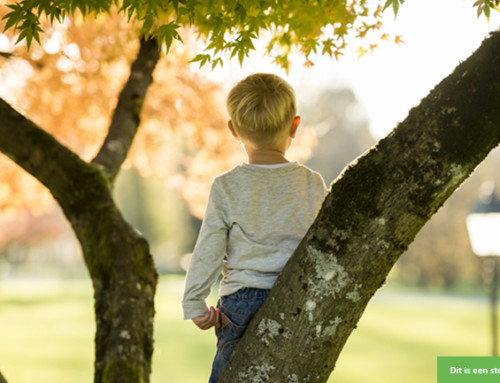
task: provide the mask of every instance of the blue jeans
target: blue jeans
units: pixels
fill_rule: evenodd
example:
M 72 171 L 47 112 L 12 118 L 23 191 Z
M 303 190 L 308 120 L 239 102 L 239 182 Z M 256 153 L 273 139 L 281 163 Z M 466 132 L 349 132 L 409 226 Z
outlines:
M 208 383 L 217 383 L 228 360 L 236 345 L 243 335 L 247 327 L 250 320 L 269 294 L 270 290 L 265 289 L 247 288 L 243 288 L 232 294 L 227 296 L 222 296 L 217 303 L 217 308 L 230 320 L 224 326 L 215 330 L 217 338 L 217 351 L 213 362 L 211 375 Z

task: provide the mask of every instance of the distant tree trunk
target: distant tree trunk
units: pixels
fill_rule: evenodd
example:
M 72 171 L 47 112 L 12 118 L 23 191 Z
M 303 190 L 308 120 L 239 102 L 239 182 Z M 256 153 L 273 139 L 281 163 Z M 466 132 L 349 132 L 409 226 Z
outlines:
M 500 141 L 500 32 L 492 34 L 473 55 L 437 86 L 388 137 L 380 141 L 373 149 L 348 168 L 334 184 L 316 220 L 286 266 L 266 301 L 254 318 L 223 373 L 220 383 L 270 382 L 283 383 L 310 382 L 326 382 L 348 337 L 356 326 L 371 297 L 383 283 L 391 268 L 421 228 L 475 168 Z
M 157 274 L 148 244 L 124 219 L 112 198 L 113 182 L 128 151 L 139 125 L 139 115 L 146 92 L 152 80 L 152 74 L 159 57 L 157 40 L 142 40 L 136 60 L 132 66 L 130 76 L 119 97 L 107 138 L 94 162 L 87 163 L 0 99 L 0 150 L 45 185 L 61 206 L 80 242 L 85 260 L 94 288 L 96 326 L 95 349 L 95 383 L 137 383 L 149 382 L 153 347 L 154 298 L 157 281 Z

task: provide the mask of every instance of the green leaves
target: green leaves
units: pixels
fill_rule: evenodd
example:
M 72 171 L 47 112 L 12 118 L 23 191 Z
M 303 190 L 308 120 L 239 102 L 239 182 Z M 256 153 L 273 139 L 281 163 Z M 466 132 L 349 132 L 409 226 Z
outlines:
M 346 38 L 351 32 L 363 37 L 381 27 L 381 23 L 373 23 L 379 19 L 382 8 L 380 4 L 368 7 L 368 0 L 333 1 L 315 0 L 289 0 L 283 1 L 269 0 L 196 0 L 23 0 L 9 6 L 10 11 L 4 18 L 6 22 L 5 30 L 13 29 L 19 33 L 18 41 L 26 40 L 29 49 L 33 40 L 40 42 L 41 32 L 40 21 L 44 16 L 51 22 L 61 22 L 65 17 L 78 11 L 85 16 L 96 16 L 103 13 L 109 13 L 114 6 L 127 17 L 128 22 L 138 24 L 143 35 L 147 37 L 155 37 L 161 45 L 165 44 L 168 53 L 175 40 L 182 42 L 179 30 L 184 27 L 192 27 L 206 43 L 205 51 L 193 57 L 192 62 L 198 62 L 201 66 L 210 65 L 214 68 L 222 64 L 227 59 L 236 58 L 241 65 L 255 47 L 256 40 L 263 39 L 267 42 L 267 51 L 278 65 L 288 69 L 290 54 L 299 52 L 306 58 L 306 65 L 313 65 L 313 56 L 325 54 L 338 58 L 346 48 Z M 403 0 L 387 0 L 386 7 L 392 5 L 396 13 Z
M 387 0 L 381 1 L 361 0 L 335 1 L 313 0 L 106 0 L 22 0 L 8 6 L 9 12 L 5 17 L 5 30 L 14 29 L 18 34 L 18 42 L 25 40 L 29 48 L 33 41 L 40 42 L 41 29 L 40 19 L 46 17 L 51 23 L 60 22 L 67 16 L 79 12 L 85 16 L 95 16 L 109 12 L 115 7 L 128 18 L 128 22 L 138 24 L 144 37 L 156 37 L 161 47 L 164 43 L 168 53 L 175 40 L 182 42 L 180 28 L 192 28 L 206 43 L 204 51 L 196 55 L 191 62 L 198 62 L 200 66 L 210 65 L 214 68 L 231 58 L 237 58 L 241 65 L 255 47 L 257 39 L 267 43 L 267 52 L 276 63 L 284 68 L 288 68 L 290 54 L 299 53 L 305 58 L 305 65 L 312 65 L 316 56 L 325 54 L 338 59 L 347 50 L 356 51 L 345 43 L 353 37 L 365 45 L 356 52 L 371 52 L 381 40 L 392 41 L 386 33 L 379 32 L 382 28 L 382 12 L 390 7 L 396 16 L 405 0 Z M 479 16 L 483 13 L 488 19 L 492 9 L 498 10 L 500 0 L 473 0 Z M 395 42 L 399 44 L 400 38 L 396 37 Z
M 210 54 L 199 54 L 189 62 L 195 63 L 193 62 L 199 62 L 200 67 L 204 66 L 206 64 L 211 62 L 211 58 Z
M 474 7 L 477 7 L 477 16 L 480 17 L 484 12 L 485 17 L 489 20 L 491 12 L 491 9 L 498 11 L 499 11 L 499 8 L 500 0 L 478 0 L 474 3 Z
M 500 0 L 476 0 L 472 6 L 477 7 L 477 16 L 480 17 L 483 13 L 488 20 L 490 16 L 492 9 L 498 11 L 499 11 Z M 400 7 L 404 2 L 404 0 L 386 0 L 384 7 L 384 10 L 392 6 L 395 16 L 397 16 Z
M 39 19 L 35 14 L 34 15 L 29 7 L 28 2 L 22 1 L 24 2 L 8 5 L 6 6 L 12 10 L 2 18 L 7 21 L 3 32 L 11 28 L 14 28 L 20 31 L 16 44 L 25 39 L 29 50 L 29 48 L 34 38 L 40 44 L 40 32 L 42 32 L 40 25 Z
M 403 4 L 405 0 L 387 0 L 384 6 L 384 10 L 386 9 L 392 5 L 393 11 L 394 11 L 394 15 L 397 16 L 400 6 L 401 5 Z
M 154 34 L 157 39 L 160 46 L 164 43 L 166 44 L 167 54 L 174 40 L 178 40 L 178 41 L 182 42 L 182 39 L 177 30 L 178 30 L 181 26 L 173 21 L 169 23 L 160 26 Z
M 73 0 L 69 1 L 61 0 L 23 0 L 7 6 L 11 11 L 2 18 L 6 21 L 4 32 L 12 28 L 19 33 L 16 43 L 26 40 L 27 47 L 30 48 L 33 40 L 40 43 L 40 34 L 44 32 L 40 26 L 40 21 L 41 17 L 46 17 L 51 23 L 58 22 L 62 22 L 63 18 L 68 14 L 72 15 L 78 10 L 84 15 L 92 14 L 96 15 L 102 13 L 109 12 L 112 4 L 112 0 Z

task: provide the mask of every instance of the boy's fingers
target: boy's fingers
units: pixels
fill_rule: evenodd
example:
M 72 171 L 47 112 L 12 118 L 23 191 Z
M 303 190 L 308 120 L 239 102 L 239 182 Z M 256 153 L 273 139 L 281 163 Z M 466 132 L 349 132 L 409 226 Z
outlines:
M 215 308 L 214 307 L 210 307 L 208 320 L 207 320 L 209 327 L 209 328 L 215 325 L 217 321 L 217 312 Z
M 221 326 L 220 316 L 221 314 L 219 309 L 216 309 L 215 311 L 216 315 L 215 320 L 215 328 L 220 328 Z
M 209 313 L 208 308 L 205 312 L 205 314 L 194 318 L 191 320 L 201 329 L 206 329 L 207 322 L 209 321 L 210 311 Z
M 210 307 L 210 309 L 207 308 L 204 315 L 194 318 L 193 317 L 193 321 L 201 330 L 206 330 L 214 326 L 217 326 L 218 318 L 218 311 L 214 307 Z

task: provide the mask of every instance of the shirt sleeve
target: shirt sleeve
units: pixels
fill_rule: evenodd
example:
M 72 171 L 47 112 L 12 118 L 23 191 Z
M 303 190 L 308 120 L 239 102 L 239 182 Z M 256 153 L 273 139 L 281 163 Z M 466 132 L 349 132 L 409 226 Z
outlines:
M 190 319 L 204 314 L 206 306 L 205 300 L 210 293 L 212 287 L 220 274 L 222 270 L 224 256 L 226 252 L 228 231 L 227 216 L 224 194 L 220 187 L 214 182 L 211 189 L 205 214 L 186 277 L 184 295 L 182 300 L 184 315 L 184 319 Z

